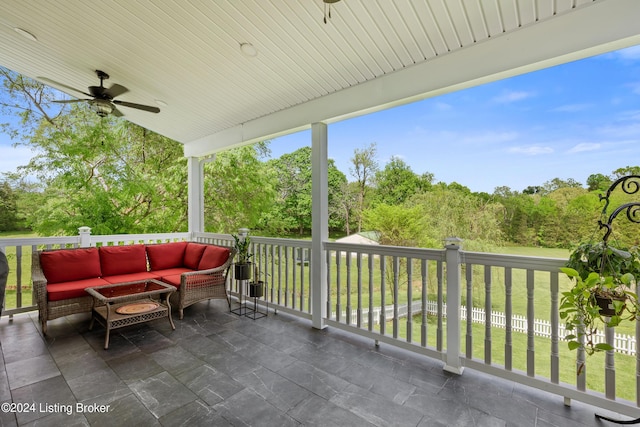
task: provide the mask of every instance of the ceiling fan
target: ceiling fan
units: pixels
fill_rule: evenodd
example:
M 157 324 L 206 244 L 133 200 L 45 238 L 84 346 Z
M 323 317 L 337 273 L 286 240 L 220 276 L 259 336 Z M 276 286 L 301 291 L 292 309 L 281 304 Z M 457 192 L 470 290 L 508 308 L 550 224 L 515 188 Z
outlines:
M 101 70 L 95 71 L 100 81 L 100 86 L 88 86 L 89 93 L 82 91 L 60 83 L 44 78 L 43 79 L 62 87 L 69 89 L 75 92 L 81 93 L 92 98 L 90 99 L 57 100 L 52 102 L 61 103 L 65 103 L 88 102 L 93 110 L 102 118 L 110 114 L 119 117 L 123 115 L 115 106 L 122 106 L 137 109 L 154 113 L 159 113 L 160 109 L 157 107 L 144 105 L 123 101 L 115 100 L 114 98 L 124 93 L 128 92 L 128 89 L 118 84 L 114 84 L 108 89 L 104 87 L 103 81 L 109 79 L 109 75 Z

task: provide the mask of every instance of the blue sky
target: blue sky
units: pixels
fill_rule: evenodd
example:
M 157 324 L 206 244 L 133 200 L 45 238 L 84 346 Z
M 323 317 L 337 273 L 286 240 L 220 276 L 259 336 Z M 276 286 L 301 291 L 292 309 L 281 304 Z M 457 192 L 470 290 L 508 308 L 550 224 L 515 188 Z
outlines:
M 362 149 L 375 142 L 377 146 L 379 167 L 383 167 L 393 155 L 400 157 L 418 174 L 429 172 L 435 174 L 435 182 L 457 182 L 475 191 L 493 192 L 496 187 L 507 186 L 519 192 L 531 185 L 541 185 L 554 178 L 575 179 L 584 185 L 588 176 L 594 173 L 610 174 L 620 167 L 640 165 L 640 46 L 626 49 L 457 92 L 330 125 L 328 130 L 329 140 L 329 156 L 334 159 L 337 167 L 353 180 L 349 173 L 350 161 L 356 148 Z M 272 140 L 272 156 L 276 157 L 310 143 L 310 130 Z
M 626 49 L 453 93 L 329 125 L 329 155 L 350 180 L 349 167 L 355 148 L 362 149 L 375 142 L 377 146 L 379 164 L 381 169 L 392 156 L 399 156 L 418 174 L 429 172 L 435 175 L 435 182 L 457 182 L 475 191 L 493 192 L 496 187 L 504 185 L 520 192 L 529 185 L 541 185 L 554 178 L 574 179 L 584 184 L 588 176 L 594 173 L 610 174 L 620 167 L 640 165 L 640 46 Z M 8 136 L 0 133 L 0 172 L 11 171 L 28 162 L 33 153 L 26 147 L 13 148 Z M 276 157 L 310 144 L 310 130 L 272 140 L 272 156 Z

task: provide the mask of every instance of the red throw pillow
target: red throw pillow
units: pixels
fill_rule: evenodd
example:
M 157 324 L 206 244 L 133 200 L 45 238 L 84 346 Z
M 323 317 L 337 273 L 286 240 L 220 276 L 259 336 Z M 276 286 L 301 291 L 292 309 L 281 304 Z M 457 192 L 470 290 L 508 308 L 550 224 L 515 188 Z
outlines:
M 203 244 L 189 242 L 186 248 L 184 256 L 184 266 L 190 269 L 197 270 L 203 253 L 207 246 Z
M 167 243 L 152 245 L 147 245 L 146 249 L 149 260 L 150 270 L 155 271 L 173 268 L 182 266 L 186 247 L 187 247 L 187 242 L 173 242 L 171 243 Z
M 115 246 L 101 246 L 99 249 L 101 268 L 103 277 L 133 273 L 146 272 L 147 268 L 145 246 L 141 244 L 133 244 L 135 245 Z
M 215 268 L 224 264 L 228 260 L 230 252 L 228 248 L 221 247 L 212 245 L 207 245 L 206 249 L 205 249 L 199 264 L 198 266 L 198 270 L 206 270 L 210 269 Z
M 101 271 L 100 260 L 97 248 L 93 248 L 69 249 L 64 249 L 52 251 L 45 251 L 40 254 L 40 263 L 44 274 L 49 284 L 96 278 L 101 276 Z

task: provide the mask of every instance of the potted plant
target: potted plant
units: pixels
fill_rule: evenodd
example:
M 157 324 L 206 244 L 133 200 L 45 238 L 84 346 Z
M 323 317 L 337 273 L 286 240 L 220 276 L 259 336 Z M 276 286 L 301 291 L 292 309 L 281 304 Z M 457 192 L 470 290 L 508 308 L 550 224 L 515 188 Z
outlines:
M 257 265 L 254 269 L 254 274 L 255 282 L 249 282 L 249 297 L 254 297 L 259 298 L 264 295 L 264 282 L 260 280 L 260 276 L 259 271 Z
M 605 343 L 595 343 L 595 336 L 599 328 L 606 326 L 613 327 L 626 320 L 634 321 L 639 313 L 638 299 L 635 290 L 636 278 L 640 276 L 640 253 L 637 247 L 626 249 L 615 248 L 604 241 L 594 243 L 582 243 L 571 254 L 569 260 L 561 271 L 573 281 L 573 287 L 562 294 L 560 306 L 560 318 L 566 323 L 568 346 L 571 350 L 583 348 L 588 356 L 599 351 L 613 350 L 611 346 Z
M 234 276 L 236 280 L 248 280 L 251 276 L 251 264 L 250 259 L 254 254 L 249 253 L 250 243 L 250 238 L 246 233 L 242 233 L 240 236 L 233 234 L 232 236 L 235 242 L 235 248 L 237 252 L 237 260 L 234 266 Z

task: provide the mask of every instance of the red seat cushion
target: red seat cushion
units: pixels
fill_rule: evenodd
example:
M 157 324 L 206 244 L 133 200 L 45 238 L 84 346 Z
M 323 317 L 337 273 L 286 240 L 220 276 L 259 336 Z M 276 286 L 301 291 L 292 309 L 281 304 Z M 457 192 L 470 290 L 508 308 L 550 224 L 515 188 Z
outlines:
M 180 288 L 181 282 L 181 275 L 179 274 L 172 274 L 174 275 L 169 275 L 161 277 L 160 280 L 166 283 L 174 286 L 178 289 Z
M 207 245 L 197 243 L 189 242 L 186 248 L 184 256 L 184 266 L 193 270 L 197 270 L 203 253 L 206 249 Z
M 133 245 L 117 246 L 103 246 L 99 248 L 100 260 L 103 277 L 142 272 L 147 272 L 147 267 L 145 246 L 140 244 Z
M 213 245 L 207 245 L 206 249 L 205 249 L 199 264 L 198 266 L 198 270 L 203 270 L 212 269 L 218 267 L 222 265 L 228 260 L 230 252 L 228 248 L 221 247 Z
M 101 269 L 100 260 L 97 248 L 84 248 L 80 249 L 66 249 L 51 251 L 45 251 L 40 254 L 40 263 L 44 274 L 48 283 L 56 283 L 69 282 L 86 279 L 97 278 L 101 276 Z
M 183 261 L 187 244 L 187 242 L 173 242 L 171 243 L 166 243 L 146 246 L 147 255 L 149 259 L 150 270 L 154 271 L 157 270 L 161 270 L 183 266 Z
M 153 271 L 150 273 L 152 273 L 159 277 L 163 277 L 165 276 L 178 274 L 178 275 L 186 272 L 190 272 L 195 271 L 195 270 L 183 267 L 176 267 L 178 268 L 173 268 L 162 270 Z
M 135 273 L 116 275 L 110 276 L 104 276 L 103 279 L 110 284 L 124 283 L 128 282 L 139 281 L 150 279 L 157 279 L 160 277 L 152 272 L 141 272 Z
M 111 283 L 99 278 L 94 278 L 90 279 L 80 280 L 51 284 L 47 284 L 47 297 L 49 301 L 57 301 L 82 297 L 88 297 L 89 295 L 85 290 L 85 288 L 99 286 L 108 285 Z

